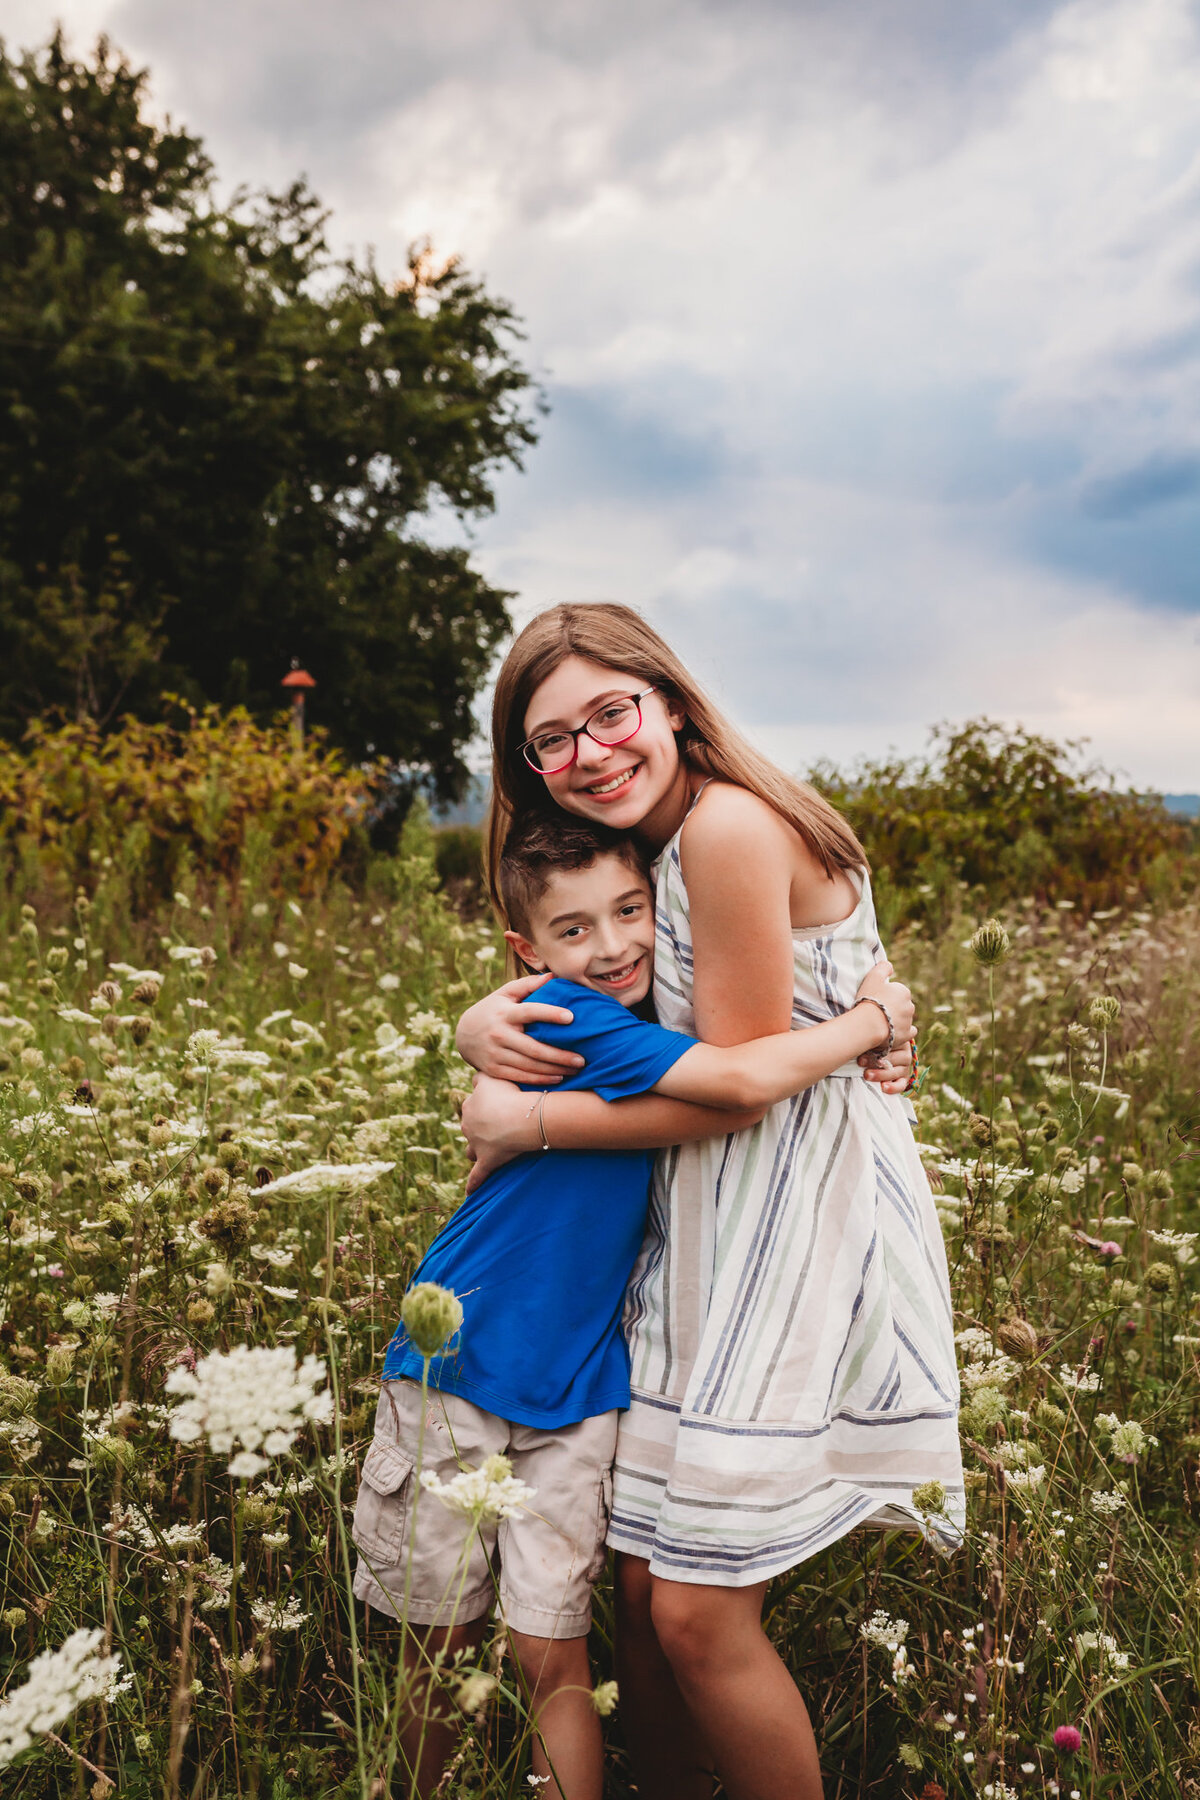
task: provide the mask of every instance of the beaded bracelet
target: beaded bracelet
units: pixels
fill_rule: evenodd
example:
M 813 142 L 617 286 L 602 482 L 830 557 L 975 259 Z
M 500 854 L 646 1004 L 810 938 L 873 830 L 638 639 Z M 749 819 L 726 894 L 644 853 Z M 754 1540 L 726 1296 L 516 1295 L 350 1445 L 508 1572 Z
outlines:
M 888 1055 L 892 1051 L 895 1041 L 895 1029 L 891 1013 L 884 1003 L 875 996 L 871 995 L 862 995 L 854 1002 L 854 1006 L 869 1003 L 875 1005 L 882 1013 L 888 1026 L 889 1035 L 886 1043 L 873 1047 L 874 1055 Z

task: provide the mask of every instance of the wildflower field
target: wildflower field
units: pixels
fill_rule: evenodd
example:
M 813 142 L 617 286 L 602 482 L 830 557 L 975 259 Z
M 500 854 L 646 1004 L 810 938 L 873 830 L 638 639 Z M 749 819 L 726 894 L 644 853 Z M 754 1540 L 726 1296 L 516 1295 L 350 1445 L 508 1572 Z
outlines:
M 258 875 L 204 885 L 186 868 L 175 899 L 133 902 L 118 843 L 90 857 L 86 897 L 12 878 L 0 926 L 0 1775 L 6 1795 L 354 1797 L 409 1790 L 396 1754 L 399 1626 L 370 1627 L 349 1595 L 349 1524 L 382 1358 L 414 1260 L 460 1199 L 467 1163 L 455 1105 L 469 1078 L 451 1043 L 454 1017 L 498 978 L 500 943 L 490 923 L 459 916 L 438 889 L 429 825 L 415 816 L 396 854 L 293 898 Z M 912 1536 L 854 1536 L 774 1585 L 770 1626 L 812 1707 L 831 1796 L 1200 1795 L 1200 1496 L 1197 1020 L 1200 1015 L 1200 911 L 1188 900 L 1144 912 L 1133 897 L 1095 912 L 1015 900 L 984 931 L 972 907 L 894 935 L 893 961 L 919 995 L 927 1072 L 916 1110 L 951 1259 L 963 1380 L 970 1538 L 949 1561 Z M 443 1791 L 482 1799 L 531 1792 L 525 1698 L 502 1642 L 469 1665 L 438 1670 L 436 1703 L 463 1716 L 466 1734 Z M 609 1601 L 602 1589 L 593 1646 L 596 1683 L 611 1679 Z M 612 1794 L 628 1793 L 618 1704 L 608 1721 Z M 919 1496 L 932 1515 L 943 1501 L 932 1483 Z

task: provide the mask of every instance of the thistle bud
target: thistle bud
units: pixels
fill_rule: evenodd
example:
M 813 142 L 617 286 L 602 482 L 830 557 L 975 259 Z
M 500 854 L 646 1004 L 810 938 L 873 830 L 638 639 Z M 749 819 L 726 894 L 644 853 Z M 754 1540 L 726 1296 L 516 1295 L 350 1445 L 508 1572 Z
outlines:
M 1107 1029 L 1116 1024 L 1120 1016 L 1121 1004 L 1117 997 L 1105 995 L 1092 1000 L 1088 1009 L 1089 1020 L 1097 1029 Z
M 146 1005 L 154 1005 L 157 1001 L 161 992 L 161 980 L 156 976 L 148 976 L 140 982 L 132 990 L 131 999 L 135 1002 Z
M 997 918 L 989 918 L 975 932 L 969 941 L 969 947 L 977 962 L 984 966 L 993 966 L 1005 961 L 1010 952 L 1010 938 L 1003 924 Z
M 1001 1322 L 997 1330 L 997 1339 L 1002 1349 L 1008 1354 L 1021 1360 L 1029 1360 L 1036 1354 L 1038 1346 L 1037 1332 L 1025 1319 L 1011 1318 Z
M 440 1353 L 462 1325 L 463 1311 L 460 1301 L 452 1291 L 435 1283 L 423 1282 L 410 1288 L 401 1305 L 401 1321 L 415 1349 L 424 1357 L 432 1357 Z

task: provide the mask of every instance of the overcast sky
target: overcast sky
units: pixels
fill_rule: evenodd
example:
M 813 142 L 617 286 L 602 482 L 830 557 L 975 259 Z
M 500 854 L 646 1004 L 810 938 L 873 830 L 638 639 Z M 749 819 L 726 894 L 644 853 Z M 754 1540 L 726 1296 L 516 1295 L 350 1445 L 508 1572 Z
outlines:
M 475 529 L 476 557 L 494 580 L 519 591 L 518 618 L 558 599 L 622 598 L 644 609 L 745 727 L 786 764 L 922 748 L 929 724 L 985 712 L 1064 736 L 1089 735 L 1094 755 L 1140 784 L 1195 791 L 1200 772 L 1200 8 L 1181 0 L 448 0 L 64 0 L 5 0 L 1 15 L 9 49 L 42 40 L 59 17 L 79 50 L 102 30 L 151 72 L 155 104 L 203 136 L 227 183 L 281 184 L 303 171 L 334 211 L 334 238 L 398 269 L 414 236 L 462 258 L 520 313 L 551 410 L 525 473 L 501 479 L 497 515 Z

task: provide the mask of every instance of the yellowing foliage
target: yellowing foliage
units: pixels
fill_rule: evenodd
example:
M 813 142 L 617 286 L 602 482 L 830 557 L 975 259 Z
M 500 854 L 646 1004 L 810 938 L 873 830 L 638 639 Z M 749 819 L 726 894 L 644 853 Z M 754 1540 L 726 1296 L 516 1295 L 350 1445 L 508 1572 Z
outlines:
M 196 709 L 177 704 L 174 720 L 151 724 L 128 718 L 116 732 L 103 734 L 92 723 L 33 724 L 21 748 L 0 744 L 0 865 L 10 885 L 69 893 L 114 866 L 125 872 L 136 905 L 166 898 L 196 868 L 209 880 L 237 885 L 249 875 L 273 888 L 306 894 L 321 891 L 370 803 L 378 779 L 374 769 L 352 769 L 315 731 L 302 743 L 285 721 L 260 726 L 244 710 Z

